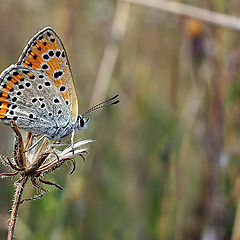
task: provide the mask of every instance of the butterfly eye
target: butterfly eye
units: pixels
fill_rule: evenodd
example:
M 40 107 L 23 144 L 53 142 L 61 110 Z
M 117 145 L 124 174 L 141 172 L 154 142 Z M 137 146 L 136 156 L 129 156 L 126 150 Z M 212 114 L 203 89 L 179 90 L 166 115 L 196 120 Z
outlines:
M 84 118 L 80 118 L 80 127 L 84 127 L 85 123 L 83 119 Z

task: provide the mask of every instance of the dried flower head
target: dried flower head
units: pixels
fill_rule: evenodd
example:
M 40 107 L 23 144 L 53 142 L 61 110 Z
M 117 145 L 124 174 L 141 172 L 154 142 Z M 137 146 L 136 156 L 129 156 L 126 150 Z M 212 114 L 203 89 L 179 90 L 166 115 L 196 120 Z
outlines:
M 12 159 L 5 156 L 0 156 L 4 164 L 10 167 L 14 171 L 10 173 L 1 173 L 0 176 L 3 177 L 18 175 L 18 173 L 21 177 L 16 183 L 18 184 L 24 182 L 26 183 L 29 178 L 35 188 L 41 190 L 41 194 L 34 197 L 22 200 L 20 203 L 23 203 L 24 201 L 37 199 L 41 197 L 48 192 L 47 190 L 40 185 L 40 183 L 54 186 L 59 189 L 64 190 L 61 186 L 57 184 L 43 179 L 46 174 L 54 170 L 59 167 L 64 163 L 68 161 L 73 162 L 73 169 L 70 174 L 72 174 L 75 169 L 75 160 L 72 158 L 77 155 L 81 156 L 85 161 L 83 154 L 87 152 L 87 148 L 83 147 L 85 144 L 92 142 L 92 140 L 79 141 L 75 143 L 72 150 L 72 146 L 69 146 L 62 150 L 58 149 L 63 146 L 56 141 L 52 143 L 46 138 L 37 150 L 36 147 L 32 148 L 31 147 L 34 143 L 35 138 L 32 133 L 28 133 L 25 143 L 24 142 L 21 134 L 15 122 L 11 120 L 10 124 L 15 134 L 14 155 Z M 25 151 L 25 149 L 30 149 L 32 150 Z

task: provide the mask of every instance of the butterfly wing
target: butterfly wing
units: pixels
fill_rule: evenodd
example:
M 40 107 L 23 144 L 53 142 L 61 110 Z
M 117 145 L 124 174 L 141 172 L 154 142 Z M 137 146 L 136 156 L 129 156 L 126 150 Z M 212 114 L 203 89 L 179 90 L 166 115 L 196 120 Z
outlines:
M 19 127 L 31 132 L 48 135 L 51 138 L 55 138 L 57 128 L 63 128 L 71 124 L 71 119 L 69 119 L 70 113 L 69 109 L 66 110 L 66 103 L 57 87 L 45 73 L 44 71 L 31 69 L 32 68 L 15 65 L 12 65 L 3 72 L 0 76 L 0 120 L 8 125 L 10 120 L 14 120 Z
M 46 27 L 34 36 L 29 42 L 19 59 L 17 65 L 27 66 L 32 68 L 38 70 L 44 71 L 46 74 L 55 84 L 70 110 L 72 117 L 72 122 L 76 121 L 78 114 L 78 103 L 77 96 L 72 73 L 66 51 L 61 40 L 51 27 Z

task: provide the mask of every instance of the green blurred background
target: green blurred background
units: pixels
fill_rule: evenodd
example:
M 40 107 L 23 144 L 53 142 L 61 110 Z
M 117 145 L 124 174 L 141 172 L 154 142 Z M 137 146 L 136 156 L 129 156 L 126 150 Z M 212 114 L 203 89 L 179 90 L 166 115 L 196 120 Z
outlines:
M 240 123 L 240 45 L 238 32 L 155 9 L 113 0 L 21 0 L 0 0 L 0 70 L 2 71 L 17 60 L 26 44 L 34 34 L 46 26 L 51 26 L 63 40 L 70 59 L 79 98 L 79 111 L 84 112 L 89 106 L 115 94 L 120 93 L 121 104 L 91 114 L 89 129 L 77 134 L 76 138 L 97 140 L 89 146 L 90 154 L 86 156 L 85 164 L 80 157 L 77 162 L 77 170 L 70 177 L 71 165 L 66 165 L 44 178 L 61 184 L 66 190 L 61 191 L 48 187 L 51 192 L 41 200 L 24 203 L 20 208 L 15 235 L 17 240 L 40 240 L 101 239 L 108 240 L 117 239 L 162 240 L 200 239 L 205 240 L 240 239 L 240 200 L 239 196 L 240 184 L 239 172 L 240 166 L 239 155 Z M 7 222 L 14 192 L 14 182 L 18 178 L 6 178 L 0 181 L 0 239 L 5 239 L 7 232 Z M 185 3 L 231 15 L 240 15 L 240 4 L 238 0 L 187 0 Z M 13 134 L 9 127 L 0 124 L 0 153 L 12 156 Z M 25 190 L 25 197 L 36 194 L 30 183 Z M 6 171 L 6 167 L 0 165 L 0 172 Z

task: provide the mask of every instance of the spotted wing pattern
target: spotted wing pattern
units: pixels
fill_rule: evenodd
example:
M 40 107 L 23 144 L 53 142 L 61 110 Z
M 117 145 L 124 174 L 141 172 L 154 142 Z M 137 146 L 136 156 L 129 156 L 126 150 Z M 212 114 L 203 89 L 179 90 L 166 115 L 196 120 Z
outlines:
M 8 125 L 10 120 L 14 120 L 19 127 L 31 132 L 48 135 L 50 138 L 54 138 L 56 128 L 66 126 L 69 122 L 70 110 L 66 106 L 65 100 L 62 97 L 60 92 L 57 87 L 47 75 L 41 70 L 35 70 L 31 68 L 17 65 L 12 65 L 3 72 L 0 76 L 0 120 Z
M 44 71 L 48 77 L 52 80 L 58 89 L 62 96 L 68 108 L 70 108 L 70 112 L 72 116 L 72 121 L 75 122 L 78 115 L 78 103 L 77 96 L 74 84 L 72 73 L 66 51 L 61 40 L 51 27 L 46 27 L 34 36 L 29 42 L 19 59 L 17 65 L 20 65 L 30 67 L 34 69 Z

